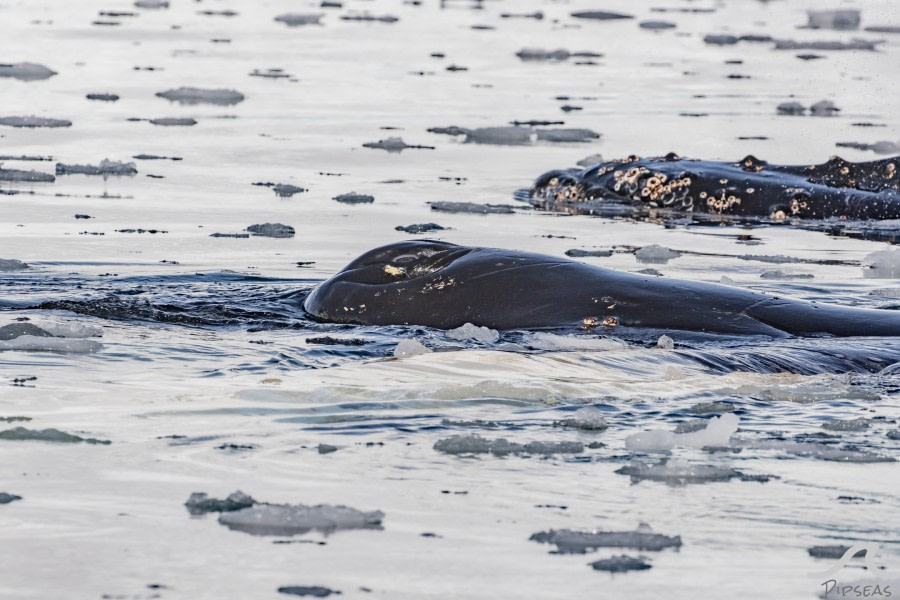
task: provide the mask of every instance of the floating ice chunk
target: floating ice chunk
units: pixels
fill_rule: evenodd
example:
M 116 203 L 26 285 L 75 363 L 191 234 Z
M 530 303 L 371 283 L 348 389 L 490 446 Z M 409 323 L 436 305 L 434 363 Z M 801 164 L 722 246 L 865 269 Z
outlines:
M 872 463 L 895 462 L 894 458 L 851 448 L 843 449 L 826 444 L 788 441 L 744 441 L 739 443 L 737 447 L 759 450 L 772 450 L 806 458 L 838 462 L 853 463 Z
M 852 546 L 838 545 L 825 545 L 823 546 L 814 546 L 807 549 L 808 554 L 813 558 L 836 559 L 840 559 Z M 862 550 L 853 556 L 863 556 L 866 551 Z
M 724 414 L 717 417 L 713 417 L 705 429 L 690 433 L 678 434 L 669 431 L 657 430 L 646 431 L 628 436 L 625 441 L 627 450 L 642 452 L 663 451 L 670 450 L 677 446 L 700 448 L 707 446 L 728 446 L 731 436 L 736 432 L 739 424 L 739 417 L 733 414 Z
M 27 264 L 19 260 L 15 259 L 4 259 L 0 258 L 0 271 L 15 271 L 24 270 L 29 268 Z
M 471 143 L 493 145 L 527 145 L 532 143 L 534 134 L 534 130 L 529 127 L 507 126 L 493 127 L 479 128 L 471 130 L 465 130 L 466 137 L 464 143 Z
M 278 588 L 278 592 L 287 595 L 306 596 L 320 598 L 324 598 L 334 594 L 340 594 L 341 592 L 321 586 L 283 586 Z
M 0 339 L 0 351 L 42 351 L 66 353 L 94 353 L 100 351 L 103 346 L 97 341 L 75 338 L 50 337 L 31 335 L 21 335 L 12 339 L 4 340 Z
M 655 481 L 677 486 L 724 481 L 740 476 L 739 472 L 729 467 L 687 463 L 689 462 L 675 459 L 655 464 L 646 464 L 634 462 L 615 471 L 619 474 L 630 476 L 633 482 L 646 481 Z
M 682 256 L 679 252 L 670 249 L 656 244 L 646 246 L 642 247 L 635 252 L 635 256 L 638 262 L 645 264 L 665 264 L 670 260 Z
M 875 278 L 900 278 L 900 252 L 892 247 L 885 250 L 872 252 L 864 257 L 862 261 L 865 276 Z
M 604 419 L 604 412 L 594 407 L 583 407 L 574 412 L 569 418 L 554 423 L 564 427 L 569 427 L 589 431 L 601 431 L 606 430 L 609 426 L 608 422 Z
M 657 341 L 656 346 L 661 349 L 670 350 L 674 349 L 675 346 L 674 341 L 671 337 L 666 335 L 662 335 Z
M 333 198 L 335 201 L 346 204 L 352 204 L 373 203 L 375 199 L 373 196 L 365 194 L 360 194 L 353 192 L 341 194 Z
M 258 504 L 232 512 L 223 512 L 218 519 L 220 523 L 232 529 L 256 535 L 282 535 L 286 536 L 299 535 L 315 530 L 327 533 L 344 529 L 379 528 L 385 516 L 381 511 L 364 512 L 353 508 L 341 505 L 317 505 L 313 506 L 299 505 Z
M 761 262 L 777 264 L 784 264 L 801 262 L 796 258 L 783 255 L 748 255 L 740 255 L 736 257 L 741 260 Z
M 613 255 L 613 250 L 609 249 L 601 250 L 570 249 L 565 251 L 565 254 L 570 257 L 576 258 L 585 257 L 608 257 Z
M 191 105 L 203 103 L 226 106 L 240 103 L 245 99 L 244 95 L 236 90 L 226 89 L 205 89 L 190 87 L 182 87 L 156 93 L 156 96 L 185 105 Z
M 578 166 L 587 168 L 600 163 L 603 162 L 603 156 L 600 154 L 592 154 L 576 162 L 577 167 Z
M 859 28 L 860 22 L 860 11 L 856 9 L 841 9 L 837 10 L 807 10 L 808 20 L 807 28 L 814 29 L 855 30 Z
M 295 229 L 291 226 L 286 225 L 279 223 L 267 223 L 263 224 L 257 224 L 246 227 L 246 230 L 258 236 L 277 238 L 289 238 L 295 236 Z
M 535 349 L 553 351 L 604 351 L 619 350 L 627 348 L 627 344 L 619 340 L 608 338 L 554 334 L 542 332 L 537 332 L 526 338 L 526 344 Z
M 515 54 L 523 61 L 563 61 L 569 59 L 573 54 L 566 49 L 548 50 L 533 48 L 524 48 Z
M 0 327 L 0 340 L 11 340 L 26 335 L 38 337 L 51 337 L 54 335 L 43 329 L 31 323 L 13 323 Z
M 19 128 L 56 128 L 69 127 L 73 124 L 70 120 L 40 117 L 31 115 L 33 116 L 20 116 L 0 117 L 0 125 L 2 125 Z
M 86 96 L 87 99 L 96 101 L 111 102 L 117 102 L 120 98 L 117 94 L 105 93 L 88 93 Z
M 403 141 L 403 139 L 398 137 L 392 137 L 374 142 L 364 143 L 362 146 L 367 148 L 382 149 L 391 153 L 398 152 L 407 149 L 435 149 L 431 146 L 417 145 L 410 145 Z
M 735 410 L 735 408 L 733 404 L 722 402 L 710 402 L 706 403 L 700 403 L 690 407 L 689 411 L 696 414 L 720 413 L 727 412 L 731 412 Z
M 59 443 L 76 443 L 83 442 L 89 444 L 98 444 L 107 445 L 111 443 L 109 440 L 100 440 L 92 438 L 83 438 L 79 436 L 66 433 L 56 429 L 50 428 L 42 430 L 34 430 L 22 427 L 17 427 L 10 429 L 0 431 L 0 440 L 17 441 L 41 441 Z
M 311 14 L 287 13 L 274 17 L 275 22 L 281 22 L 288 26 L 293 27 L 307 25 L 319 25 L 324 14 Z
M 10 169 L 3 169 L 0 164 L 0 181 L 38 183 L 36 182 L 47 183 L 51 183 L 55 181 L 55 175 L 34 171 L 29 171 Z
M 830 117 L 841 110 L 832 102 L 827 100 L 822 100 L 810 106 L 810 115 L 815 116 Z
M 192 118 L 158 118 L 154 119 L 150 119 L 149 122 L 154 125 L 167 127 L 174 126 L 193 126 L 197 124 L 196 120 Z
M 440 440 L 433 445 L 436 451 L 454 455 L 491 454 L 498 456 L 503 456 L 511 454 L 538 454 L 542 455 L 563 454 L 577 454 L 583 452 L 584 448 L 583 443 L 566 441 L 556 442 L 541 442 L 537 441 L 521 444 L 510 442 L 504 438 L 490 440 L 473 434 L 471 435 L 456 435 Z
M 458 328 L 446 331 L 447 337 L 454 340 L 465 340 L 469 339 L 486 343 L 493 343 L 499 340 L 499 331 L 489 328 L 476 326 L 471 323 L 466 323 Z
M 618 573 L 639 570 L 646 570 L 651 568 L 651 564 L 643 557 L 633 557 L 625 555 L 621 555 L 603 559 L 591 563 L 592 569 L 614 573 Z
M 138 172 L 134 162 L 127 163 L 105 159 L 98 165 L 85 165 L 56 163 L 56 175 L 68 175 L 77 174 L 108 177 L 109 176 L 135 176 Z
M 200 515 L 212 512 L 229 512 L 239 510 L 252 506 L 257 503 L 252 497 L 238 490 L 232 493 L 224 500 L 208 497 L 207 493 L 197 492 L 193 492 L 185 504 L 191 515 Z
M 646 551 L 660 551 L 667 548 L 678 548 L 682 546 L 681 536 L 670 536 L 654 533 L 645 527 L 634 531 L 616 532 L 590 531 L 577 531 L 565 529 L 534 533 L 530 538 L 531 541 L 556 545 L 560 554 L 572 553 L 582 554 L 598 548 L 628 548 Z
M 151 9 L 155 9 L 170 8 L 169 0 L 135 0 L 134 5 L 139 8 Z
M 20 496 L 3 492 L 0 492 L 0 505 L 10 503 L 17 500 L 21 500 L 23 498 Z
M 727 276 L 723 275 L 720 279 L 720 284 L 725 285 L 731 286 L 735 286 L 738 284 L 733 279 Z
M 370 15 L 366 13 L 365 14 L 355 15 L 342 15 L 340 19 L 346 21 L 376 22 L 389 23 L 393 23 L 399 21 L 398 17 L 391 15 Z
M 592 141 L 601 137 L 601 135 L 589 129 L 581 128 L 558 128 L 554 129 L 536 129 L 537 140 L 555 143 L 586 143 Z
M 416 340 L 412 339 L 406 339 L 398 343 L 394 350 L 393 354 L 395 358 L 404 358 L 433 352 L 428 348 Z
M 798 102 L 785 102 L 777 105 L 776 110 L 778 115 L 800 116 L 806 114 L 806 107 Z
M 875 392 L 862 387 L 842 384 L 834 381 L 827 380 L 822 383 L 807 382 L 794 384 L 779 384 L 771 385 L 747 384 L 725 390 L 722 392 L 748 396 L 757 396 L 770 401 L 795 402 L 803 404 L 840 399 L 879 400 L 879 395 Z
M 47 79 L 58 73 L 40 64 L 23 62 L 11 64 L 7 63 L 0 63 L 0 77 L 6 77 L 18 79 L 24 81 L 34 81 Z
M 829 431 L 844 432 L 857 432 L 867 430 L 871 421 L 864 418 L 856 418 L 858 419 L 846 420 L 836 420 L 827 422 L 822 425 L 822 428 Z
M 813 279 L 815 275 L 806 273 L 799 273 L 787 272 L 780 270 L 768 270 L 770 271 L 764 271 L 760 276 L 762 279 L 779 280 Z
M 394 230 L 403 231 L 410 234 L 419 234 L 434 231 L 446 230 L 446 228 L 435 223 L 423 223 L 419 224 L 413 224 L 406 226 L 396 226 Z
M 611 20 L 630 19 L 634 18 L 633 15 L 626 14 L 606 11 L 601 11 L 591 10 L 589 11 L 580 11 L 571 13 L 571 16 L 575 18 L 598 20 Z
M 501 205 L 483 204 L 467 202 L 458 202 L 438 201 L 429 203 L 432 210 L 441 212 L 458 213 L 483 214 L 514 214 L 514 207 L 509 205 Z

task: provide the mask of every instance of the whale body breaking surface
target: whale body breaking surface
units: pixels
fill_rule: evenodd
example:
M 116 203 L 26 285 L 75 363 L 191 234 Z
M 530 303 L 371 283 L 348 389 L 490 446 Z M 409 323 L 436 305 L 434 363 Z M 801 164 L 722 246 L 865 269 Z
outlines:
M 551 256 L 500 249 L 462 246 L 438 241 L 422 240 L 393 243 L 366 252 L 313 290 L 304 302 L 304 309 L 316 319 L 333 322 L 379 325 L 419 325 L 451 330 L 467 323 L 499 330 L 581 326 L 586 329 L 643 328 L 721 334 L 743 334 L 782 337 L 793 335 L 880 336 L 900 335 L 900 311 L 852 308 L 777 297 L 720 285 L 624 273 Z

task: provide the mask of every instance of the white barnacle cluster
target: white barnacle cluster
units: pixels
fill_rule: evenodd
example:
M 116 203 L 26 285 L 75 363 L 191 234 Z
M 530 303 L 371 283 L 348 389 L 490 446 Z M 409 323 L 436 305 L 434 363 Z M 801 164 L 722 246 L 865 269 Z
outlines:
M 701 200 L 705 200 L 708 207 L 717 213 L 721 214 L 735 205 L 740 205 L 743 200 L 733 194 L 729 194 L 727 190 L 723 189 L 715 195 L 709 195 L 705 192 L 700 192 L 699 196 Z

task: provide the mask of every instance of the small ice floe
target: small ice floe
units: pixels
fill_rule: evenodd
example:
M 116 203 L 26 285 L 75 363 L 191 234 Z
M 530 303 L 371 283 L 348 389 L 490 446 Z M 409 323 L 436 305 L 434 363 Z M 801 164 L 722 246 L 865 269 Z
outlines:
M 536 129 L 536 134 L 537 140 L 555 143 L 585 143 L 590 142 L 601 137 L 601 134 L 585 128 L 556 128 L 552 129 Z
M 613 255 L 614 251 L 610 249 L 596 250 L 574 249 L 565 250 L 565 255 L 573 258 L 592 257 L 609 257 Z
M 603 411 L 594 407 L 584 407 L 575 411 L 570 417 L 554 422 L 554 425 L 588 431 L 603 431 L 607 429 L 609 425 L 604 416 Z
M 739 424 L 739 417 L 733 414 L 724 414 L 717 417 L 713 417 L 705 429 L 691 433 L 677 434 L 671 431 L 657 430 L 652 430 L 630 435 L 625 440 L 626 448 L 633 452 L 644 452 L 667 451 L 677 447 L 701 448 L 707 446 L 728 446 L 732 435 L 736 432 Z
M 547 50 L 535 48 L 524 48 L 515 54 L 523 61 L 564 61 L 574 57 L 591 58 L 597 58 L 602 57 L 602 54 L 584 51 L 578 52 L 571 52 L 565 49 Z
M 856 9 L 841 9 L 837 10 L 807 10 L 808 20 L 807 27 L 811 29 L 855 30 L 859 28 L 860 22 L 860 11 Z
M 396 226 L 395 231 L 402 231 L 411 234 L 419 234 L 434 231 L 440 231 L 448 229 L 435 223 L 424 223 L 420 224 L 413 224 L 406 226 Z
M 646 557 L 633 557 L 625 555 L 619 555 L 589 563 L 593 569 L 613 573 L 620 573 L 639 570 L 646 570 L 651 568 L 651 564 L 647 561 Z
M 661 551 L 668 548 L 678 548 L 682 546 L 681 536 L 669 536 L 656 533 L 647 525 L 642 523 L 635 531 L 577 531 L 568 529 L 554 530 L 535 533 L 529 539 L 534 542 L 556 545 L 558 554 L 582 554 L 600 548 L 626 548 L 644 551 Z
M 597 11 L 593 10 L 591 11 L 580 11 L 571 13 L 572 17 L 581 19 L 598 20 L 617 20 L 630 19 L 634 18 L 633 15 L 626 14 L 606 11 Z
M 810 279 L 814 278 L 814 274 L 788 272 L 780 270 L 769 270 L 764 272 L 759 276 L 763 279 L 774 280 L 787 280 Z
M 487 327 L 476 326 L 471 323 L 466 323 L 460 327 L 447 331 L 446 336 L 451 339 L 456 340 L 472 340 L 485 343 L 492 343 L 497 342 L 500 336 L 498 331 Z
M 333 594 L 340 594 L 342 592 L 321 586 L 283 586 L 278 588 L 278 592 L 287 595 L 315 597 L 316 598 L 325 598 L 330 596 Z
M 760 262 L 776 264 L 785 264 L 801 262 L 799 258 L 782 255 L 756 255 L 747 254 L 735 256 L 740 260 Z
M 674 23 L 669 21 L 651 20 L 649 21 L 643 21 L 639 23 L 639 27 L 645 29 L 656 31 L 661 31 L 675 28 L 678 26 Z
M 89 353 L 96 352 L 103 348 L 101 343 L 84 338 L 101 336 L 103 332 L 99 328 L 74 324 L 50 325 L 43 325 L 39 327 L 30 323 L 14 323 L 0 327 L 0 351 L 7 350 L 40 351 L 75 353 Z
M 39 441 L 57 443 L 79 443 L 108 445 L 112 442 L 108 440 L 101 440 L 93 438 L 83 438 L 77 435 L 66 433 L 57 429 L 51 428 L 40 430 L 34 430 L 22 427 L 18 427 L 0 431 L 0 440 L 13 441 Z
M 438 201 L 429 203 L 431 209 L 439 212 L 458 213 L 483 214 L 514 214 L 514 207 L 510 205 L 504 205 L 482 204 L 467 202 L 458 202 Z
M 635 461 L 614 471 L 618 474 L 630 476 L 632 483 L 644 481 L 652 481 L 664 483 L 671 486 L 683 486 L 691 484 L 699 484 L 728 481 L 734 478 L 762 482 L 768 481 L 769 476 L 747 476 L 732 468 L 714 465 L 696 464 L 681 460 L 672 459 L 652 464 Z
M 578 454 L 584 451 L 583 443 L 566 441 L 556 442 L 542 442 L 538 441 L 521 444 L 510 442 L 503 438 L 491 440 L 473 434 L 471 435 L 456 435 L 442 439 L 434 444 L 434 450 L 448 454 L 459 455 L 491 454 L 495 456 L 504 456 L 512 454 L 546 455 L 561 454 Z
M 896 429 L 889 431 L 886 435 L 887 438 L 891 440 L 900 440 L 900 429 Z
M 777 114 L 791 116 L 800 116 L 805 115 L 807 109 L 804 105 L 798 102 L 785 102 L 777 105 L 776 110 Z
M 5 77 L 17 79 L 23 81 L 34 81 L 47 79 L 57 74 L 56 72 L 42 65 L 34 63 L 22 62 L 24 63 L 0 63 L 0 77 Z
M 314 14 L 288 13 L 274 17 L 275 22 L 280 22 L 290 27 L 295 27 L 309 25 L 319 25 L 324 14 L 320 13 Z
M 393 352 L 393 356 L 396 358 L 405 358 L 430 353 L 433 351 L 416 340 L 412 339 L 405 339 L 398 343 Z
M 4 492 L 0 492 L 0 505 L 7 504 L 17 500 L 21 500 L 23 498 L 17 495 L 11 494 Z
M 822 424 L 822 428 L 828 431 L 843 432 L 858 432 L 868 429 L 871 421 L 869 419 L 861 418 L 849 420 L 835 420 L 826 422 Z
M 665 264 L 670 260 L 680 257 L 681 253 L 653 243 L 652 245 L 644 246 L 635 251 L 635 256 L 638 261 L 643 264 Z
M 193 492 L 185 504 L 191 515 L 202 515 L 211 512 L 229 512 L 239 510 L 250 507 L 257 503 L 252 497 L 238 490 L 232 493 L 224 500 L 209 497 L 206 493 L 198 492 Z
M 674 350 L 675 346 L 674 340 L 668 335 L 661 335 L 657 341 L 656 347 L 660 349 L 669 350 Z
M 117 94 L 107 93 L 89 93 L 85 96 L 88 100 L 108 102 L 116 102 L 121 98 Z
M 525 341 L 526 345 L 537 350 L 556 351 L 602 351 L 619 350 L 627 348 L 627 344 L 622 341 L 609 338 L 586 336 L 565 335 L 537 332 L 527 337 Z
M 337 451 L 339 447 L 332 445 L 328 444 L 320 443 L 317 447 L 318 454 L 329 454 Z
M 346 204 L 354 204 L 373 203 L 375 199 L 374 196 L 364 194 L 360 194 L 353 192 L 341 194 L 332 198 L 335 201 Z
M 810 114 L 813 116 L 817 116 L 828 117 L 833 116 L 841 110 L 832 102 L 828 100 L 822 100 L 810 106 Z
M 289 238 L 294 237 L 295 233 L 294 227 L 278 223 L 265 223 L 247 226 L 246 230 L 256 236 L 279 238 Z
M 374 22 L 389 23 L 393 23 L 399 21 L 398 17 L 391 15 L 371 15 L 367 13 L 359 14 L 343 15 L 339 18 L 344 21 Z
M 17 271 L 24 270 L 29 268 L 27 264 L 19 260 L 15 259 L 4 259 L 0 258 L 0 271 L 4 271 L 6 272 L 13 271 Z
M 387 150 L 390 153 L 398 153 L 408 149 L 434 149 L 434 146 L 416 145 L 407 144 L 401 137 L 390 137 L 385 139 L 374 142 L 369 142 L 362 144 L 363 147 L 367 148 Z
M 145 119 L 153 125 L 165 127 L 193 126 L 197 124 L 196 120 L 192 118 L 173 118 L 168 117 L 164 118 Z M 143 119 L 134 119 L 137 120 L 145 120 Z
M 809 41 L 802 41 L 783 39 L 781 40 L 774 40 L 776 50 L 812 50 L 835 51 L 853 51 L 858 50 L 875 51 L 878 45 L 882 41 L 871 41 L 860 39 L 855 39 L 848 41 L 829 40 Z
M 301 535 L 315 530 L 325 533 L 348 529 L 380 529 L 385 516 L 383 512 L 377 510 L 366 512 L 342 505 L 321 505 L 309 506 L 300 504 L 296 505 L 257 503 L 252 506 L 234 511 L 221 513 L 218 521 L 229 528 L 254 535 L 285 536 Z
M 851 447 L 845 448 L 839 448 L 832 445 L 813 442 L 779 441 L 745 441 L 738 444 L 738 447 L 757 450 L 770 450 L 800 457 L 836 462 L 853 463 L 874 463 L 895 462 L 894 458 L 856 449 Z
M 18 128 L 62 128 L 71 126 L 72 122 L 68 120 L 41 117 L 33 116 L 20 116 L 0 117 L 0 125 L 8 126 Z
M 900 152 L 900 143 L 884 140 L 870 144 L 855 142 L 838 142 L 834 145 L 838 147 L 844 147 L 867 151 L 872 151 L 878 154 L 895 154 Z
M 55 181 L 55 175 L 31 170 L 27 171 L 26 170 L 4 169 L 0 164 L 0 181 L 31 183 L 51 183 Z
M 723 413 L 728 412 L 733 412 L 735 408 L 734 404 L 723 402 L 708 402 L 704 403 L 701 403 L 694 405 L 687 410 L 695 414 Z
M 180 87 L 182 88 L 172 89 L 156 93 L 156 96 L 184 105 L 192 105 L 204 103 L 225 106 L 238 104 L 244 100 L 245 96 L 241 93 L 235 90 L 229 89 L 206 89 L 190 87 Z
M 862 261 L 862 265 L 864 269 L 864 276 L 872 278 L 900 278 L 900 252 L 890 246 L 888 249 L 873 252 L 865 256 Z
M 153 9 L 159 9 L 170 8 L 169 0 L 135 0 L 134 4 L 136 8 Z
M 851 546 L 839 545 L 824 545 L 822 546 L 813 546 L 808 548 L 807 551 L 810 556 L 814 558 L 831 559 L 841 559 L 847 551 L 850 550 Z M 853 556 L 856 557 L 864 556 L 867 550 L 861 550 Z
M 97 165 L 85 165 L 56 163 L 56 175 L 71 175 L 76 174 L 107 177 L 112 176 L 135 176 L 138 172 L 134 162 L 127 162 L 112 161 L 108 159 L 104 159 Z
M 274 79 L 287 79 L 293 76 L 279 68 L 271 68 L 263 70 L 255 69 L 248 75 L 255 77 Z

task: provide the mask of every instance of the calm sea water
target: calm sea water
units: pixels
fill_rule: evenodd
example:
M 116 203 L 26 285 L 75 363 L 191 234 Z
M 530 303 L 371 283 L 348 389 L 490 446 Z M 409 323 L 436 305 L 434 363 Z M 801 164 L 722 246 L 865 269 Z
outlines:
M 608 2 L 348 0 L 339 8 L 286 1 L 171 0 L 169 8 L 140 8 L 123 1 L 0 0 L 0 64 L 37 63 L 57 72 L 47 79 L 0 78 L 0 117 L 27 116 L 70 120 L 68 128 L 0 127 L 2 167 L 54 173 L 57 163 L 135 162 L 136 176 L 59 175 L 53 184 L 0 183 L 0 258 L 24 261 L 28 269 L 0 272 L 0 327 L 20 319 L 75 336 L 41 350 L 0 350 L 0 430 L 53 428 L 110 444 L 0 440 L 0 491 L 22 497 L 0 507 L 0 598 L 279 598 L 284 586 L 323 586 L 351 598 L 816 598 L 827 579 L 885 586 L 900 577 L 900 503 L 897 480 L 900 340 L 675 340 L 675 350 L 656 349 L 656 339 L 602 339 L 580 331 L 504 332 L 496 342 L 461 341 L 428 328 L 337 326 L 310 321 L 299 307 L 309 290 L 366 249 L 410 237 L 395 226 L 433 222 L 449 228 L 429 235 L 447 241 L 561 254 L 570 249 L 614 248 L 612 257 L 581 259 L 625 272 L 651 268 L 668 277 L 718 282 L 818 301 L 897 310 L 900 290 L 896 275 L 864 268 L 864 258 L 886 245 L 788 228 L 697 227 L 555 215 L 518 207 L 513 214 L 480 215 L 436 213 L 429 201 L 507 204 L 540 173 L 593 155 L 666 154 L 730 161 L 750 154 L 782 164 L 872 159 L 874 152 L 835 147 L 835 143 L 897 141 L 898 34 L 806 29 L 807 9 L 859 8 L 863 27 L 900 24 L 891 0 L 821 4 L 812 0 Z M 237 489 L 270 504 L 340 505 L 385 513 L 380 528 L 255 536 L 188 513 L 183 504 L 194 491 L 223 498 Z M 556 121 L 602 134 L 594 142 L 485 145 L 427 131 L 435 127 L 490 127 L 531 120 Z M 528 538 L 546 530 L 634 531 L 643 523 L 683 542 L 675 549 L 603 548 L 571 555 Z M 512 442 L 581 442 L 580 452 L 451 455 L 433 447 L 441 439 L 472 435 Z M 691 432 L 723 414 L 737 416 L 738 432 L 714 450 L 674 437 L 674 447 L 653 451 L 628 439 L 646 430 Z M 774 50 L 772 43 L 707 44 L 707 34 L 762 35 L 799 41 L 881 39 L 875 51 Z M 810 557 L 808 547 L 878 545 L 880 568 L 864 570 L 860 558 L 829 578 L 819 574 L 839 561 Z M 237 90 L 245 99 L 235 104 L 178 104 L 155 94 L 184 86 Z M 833 117 L 778 116 L 778 103 L 824 101 L 841 108 Z M 292 239 L 215 237 L 268 221 L 292 225 Z M 651 569 L 615 574 L 594 570 L 589 563 L 621 554 L 644 558 Z M 632 250 L 654 243 L 683 252 L 665 264 L 640 264 Z M 600 54 L 554 61 L 522 61 L 516 53 L 527 48 Z M 395 361 L 392 351 L 406 339 L 417 339 L 435 352 Z M 392 152 L 362 146 L 392 136 L 425 148 Z M 571 17 L 580 10 L 622 11 L 635 19 L 603 21 Z M 322 15 L 319 23 L 291 27 L 274 18 L 287 13 Z M 375 196 L 372 204 L 346 205 L 332 199 L 349 191 Z M 308 190 L 286 198 L 254 183 L 291 184 Z M 153 125 L 160 118 L 194 119 L 193 126 Z M 638 25 L 663 20 L 676 26 L 659 31 Z M 98 93 L 119 95 L 115 103 L 85 98 Z M 346 20 L 362 14 L 399 20 Z

